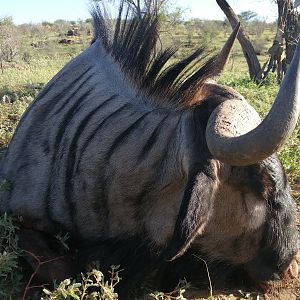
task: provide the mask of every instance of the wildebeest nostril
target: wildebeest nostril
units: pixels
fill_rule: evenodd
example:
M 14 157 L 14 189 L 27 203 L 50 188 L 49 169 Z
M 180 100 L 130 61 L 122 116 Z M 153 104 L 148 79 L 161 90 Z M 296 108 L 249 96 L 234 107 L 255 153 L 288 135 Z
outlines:
M 294 278 L 298 277 L 299 271 L 299 267 L 297 262 L 294 258 L 288 267 L 285 273 L 287 273 L 290 277 Z
M 272 280 L 276 281 L 282 279 L 279 272 L 275 272 L 277 273 L 273 273 L 271 277 L 271 281 Z

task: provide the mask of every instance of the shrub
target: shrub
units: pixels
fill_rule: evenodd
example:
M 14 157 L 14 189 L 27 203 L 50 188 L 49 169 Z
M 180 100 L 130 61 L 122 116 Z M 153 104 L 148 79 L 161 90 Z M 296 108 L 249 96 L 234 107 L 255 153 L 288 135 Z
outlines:
M 95 269 L 85 274 L 81 274 L 81 282 L 72 281 L 71 279 L 66 279 L 60 283 L 56 289 L 52 292 L 45 288 L 43 291 L 45 295 L 40 299 L 45 300 L 62 300 L 66 299 L 69 300 L 74 299 L 78 300 L 89 299 L 98 300 L 96 299 L 114 300 L 118 300 L 118 295 L 114 289 L 121 279 L 119 276 L 119 266 L 112 266 L 110 272 L 111 276 L 109 281 L 105 281 L 103 273 L 100 271 Z
M 13 223 L 13 219 L 5 214 L 0 217 L 0 299 L 4 300 L 9 299 L 13 299 L 12 296 L 16 295 L 21 289 L 21 282 L 22 278 L 21 267 L 19 266 L 18 259 L 21 253 L 19 247 L 18 249 L 16 232 L 17 228 Z M 1 189 L 7 188 L 7 185 L 2 182 Z

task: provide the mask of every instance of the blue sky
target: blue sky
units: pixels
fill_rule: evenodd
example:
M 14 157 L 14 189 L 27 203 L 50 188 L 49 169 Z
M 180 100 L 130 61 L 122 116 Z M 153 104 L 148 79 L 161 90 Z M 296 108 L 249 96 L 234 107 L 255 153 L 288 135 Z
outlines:
M 89 18 L 88 5 L 87 6 L 88 0 L 0 0 L 0 17 L 8 16 L 12 16 L 15 23 L 18 24 L 31 22 L 36 23 L 43 21 L 53 21 L 58 19 L 73 20 L 84 19 Z M 203 19 L 224 19 L 223 13 L 217 5 L 215 0 L 171 0 L 170 3 L 174 3 L 173 6 L 180 6 L 187 9 L 186 14 L 187 17 L 197 17 Z M 237 13 L 247 10 L 256 11 L 260 17 L 267 18 L 267 21 L 273 21 L 276 17 L 277 12 L 276 5 L 270 0 L 228 0 L 229 3 Z

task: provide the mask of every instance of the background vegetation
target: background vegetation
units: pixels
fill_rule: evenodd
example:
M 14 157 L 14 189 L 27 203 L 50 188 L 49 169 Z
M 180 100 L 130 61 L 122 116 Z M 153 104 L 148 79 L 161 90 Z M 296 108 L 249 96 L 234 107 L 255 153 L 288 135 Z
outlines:
M 27 24 L 16 26 L 10 17 L 0 19 L 0 149 L 4 149 L 8 144 L 21 116 L 28 106 L 43 87 L 69 60 L 76 56 L 88 46 L 92 38 L 91 30 L 91 20 L 72 22 L 58 20 L 53 23 Z M 176 55 L 177 60 L 197 47 L 205 45 L 214 52 L 220 49 L 231 31 L 228 21 L 206 21 L 195 19 L 182 21 L 183 10 L 177 9 L 171 13 L 161 16 L 161 42 L 163 46 L 175 45 L 181 48 Z M 279 88 L 276 82 L 276 77 L 271 74 L 266 81 L 258 85 L 252 82 L 249 77 L 246 63 L 240 45 L 236 43 L 225 73 L 220 80 L 221 83 L 232 87 L 239 91 L 257 110 L 263 116 L 267 113 Z M 16 228 L 6 215 L 0 219 L 0 299 L 11 299 L 26 286 L 18 262 L 20 254 L 15 233 Z M 102 273 L 96 270 L 92 270 L 74 282 L 69 279 L 59 284 L 54 292 L 47 288 L 42 299 L 118 299 L 114 292 L 114 287 L 120 279 L 117 271 L 109 281 L 104 280 Z M 267 60 L 267 51 L 272 44 L 276 29 L 276 23 L 268 23 L 257 18 L 253 12 L 244 12 L 241 16 L 243 25 L 251 39 L 262 63 Z M 295 198 L 299 200 L 298 190 L 300 179 L 300 128 L 299 123 L 293 136 L 279 154 L 293 186 Z M 173 294 L 168 295 L 160 293 L 149 294 L 149 299 L 184 299 L 182 292 L 184 287 L 180 286 Z M 101 288 L 102 294 L 87 295 L 90 286 L 96 286 Z M 5 188 L 5 183 L 1 182 L 0 189 Z

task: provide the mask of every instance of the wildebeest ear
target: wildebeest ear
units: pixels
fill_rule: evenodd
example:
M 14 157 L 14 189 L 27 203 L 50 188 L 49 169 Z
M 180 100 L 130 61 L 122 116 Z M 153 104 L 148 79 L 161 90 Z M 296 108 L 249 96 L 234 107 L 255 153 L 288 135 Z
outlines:
M 169 261 L 171 261 L 183 255 L 195 238 L 202 233 L 209 218 L 212 202 L 212 198 L 214 195 L 215 180 L 203 173 L 201 173 L 191 179 L 189 182 L 185 191 L 175 226 L 173 236 L 164 254 L 164 258 Z

